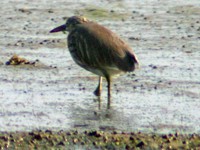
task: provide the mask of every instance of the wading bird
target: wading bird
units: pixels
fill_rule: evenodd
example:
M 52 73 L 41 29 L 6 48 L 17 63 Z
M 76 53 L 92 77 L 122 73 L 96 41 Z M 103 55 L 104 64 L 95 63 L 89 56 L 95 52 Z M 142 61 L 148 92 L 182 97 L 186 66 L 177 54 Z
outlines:
M 68 18 L 65 24 L 58 27 L 50 31 L 50 33 L 62 31 L 68 31 L 69 33 L 67 40 L 68 42 L 68 48 L 73 59 L 78 65 L 87 70 L 99 76 L 99 83 L 94 93 L 97 97 L 101 95 L 102 85 L 102 77 L 106 78 L 108 85 L 108 96 L 110 99 L 111 93 L 111 78 L 114 76 L 122 73 L 134 71 L 138 64 L 138 60 L 136 56 L 128 45 L 114 33 L 105 27 L 87 19 L 85 17 L 73 16 Z

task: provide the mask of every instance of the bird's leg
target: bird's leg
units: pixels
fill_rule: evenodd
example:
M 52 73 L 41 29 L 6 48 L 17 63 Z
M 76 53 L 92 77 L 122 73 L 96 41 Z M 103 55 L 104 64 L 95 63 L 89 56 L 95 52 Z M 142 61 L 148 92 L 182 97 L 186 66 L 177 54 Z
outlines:
M 111 107 L 111 97 L 108 97 L 107 104 L 107 109 L 110 109 Z
M 99 83 L 95 91 L 94 90 L 94 94 L 97 96 L 100 96 L 101 95 L 102 85 L 102 78 L 103 77 L 99 76 Z
M 107 109 L 110 109 L 111 103 L 111 79 L 108 75 L 106 78 L 108 84 L 107 91 L 108 89 L 107 93 L 108 91 L 108 96 L 107 99 L 108 97 L 107 105 Z
M 108 92 L 107 90 L 109 99 L 111 96 L 111 78 L 109 76 L 107 77 L 106 78 L 108 84 L 107 88 Z

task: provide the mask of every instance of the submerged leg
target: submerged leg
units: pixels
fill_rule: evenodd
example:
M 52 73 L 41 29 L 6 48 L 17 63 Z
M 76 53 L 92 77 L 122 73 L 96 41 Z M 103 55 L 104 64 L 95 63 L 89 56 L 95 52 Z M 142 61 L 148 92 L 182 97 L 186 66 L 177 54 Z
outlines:
M 99 76 L 99 83 L 95 91 L 94 90 L 94 94 L 97 96 L 100 96 L 101 95 L 102 85 L 102 78 L 103 77 Z

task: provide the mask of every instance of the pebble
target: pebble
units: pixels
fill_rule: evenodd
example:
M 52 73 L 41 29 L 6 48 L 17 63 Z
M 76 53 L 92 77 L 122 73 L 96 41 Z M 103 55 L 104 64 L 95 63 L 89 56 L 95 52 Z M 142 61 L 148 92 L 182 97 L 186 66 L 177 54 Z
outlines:
M 137 13 L 137 11 L 132 11 L 132 13 Z
M 54 13 L 54 11 L 52 10 L 48 10 L 48 13 Z
M 140 38 L 136 37 L 129 37 L 130 40 L 140 40 Z
M 140 141 L 136 146 L 141 148 L 142 147 L 145 145 L 147 145 L 142 141 Z
M 181 143 L 185 144 L 188 144 L 188 141 L 184 141 Z
M 27 13 L 30 14 L 32 13 L 29 9 L 23 8 L 17 10 L 21 12 L 23 13 Z
M 147 20 L 149 18 L 145 17 L 144 16 L 144 20 Z
M 65 143 L 62 141 L 61 141 L 56 145 L 61 146 L 65 146 Z
M 135 140 L 133 136 L 130 136 L 129 140 L 134 141 Z
M 75 145 L 78 141 L 78 139 L 76 138 L 75 139 L 74 137 L 73 142 Z

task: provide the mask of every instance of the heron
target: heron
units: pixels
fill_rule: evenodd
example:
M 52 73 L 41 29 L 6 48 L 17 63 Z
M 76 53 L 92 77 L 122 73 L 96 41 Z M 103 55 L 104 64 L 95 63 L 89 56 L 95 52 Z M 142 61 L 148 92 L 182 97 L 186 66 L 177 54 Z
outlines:
M 51 30 L 50 33 L 58 32 L 62 31 L 65 32 L 65 31 L 69 32 L 67 39 L 68 44 L 68 48 L 71 55 L 76 64 L 85 69 L 99 76 L 99 80 L 98 85 L 94 93 L 97 97 L 101 95 L 102 87 L 102 78 L 105 78 L 107 82 L 107 91 L 108 97 L 111 97 L 111 81 L 113 77 L 127 72 L 131 72 L 138 68 L 139 64 L 137 57 L 134 53 L 130 46 L 116 34 L 107 28 L 101 25 L 82 16 L 72 16 L 67 19 L 66 23 Z

